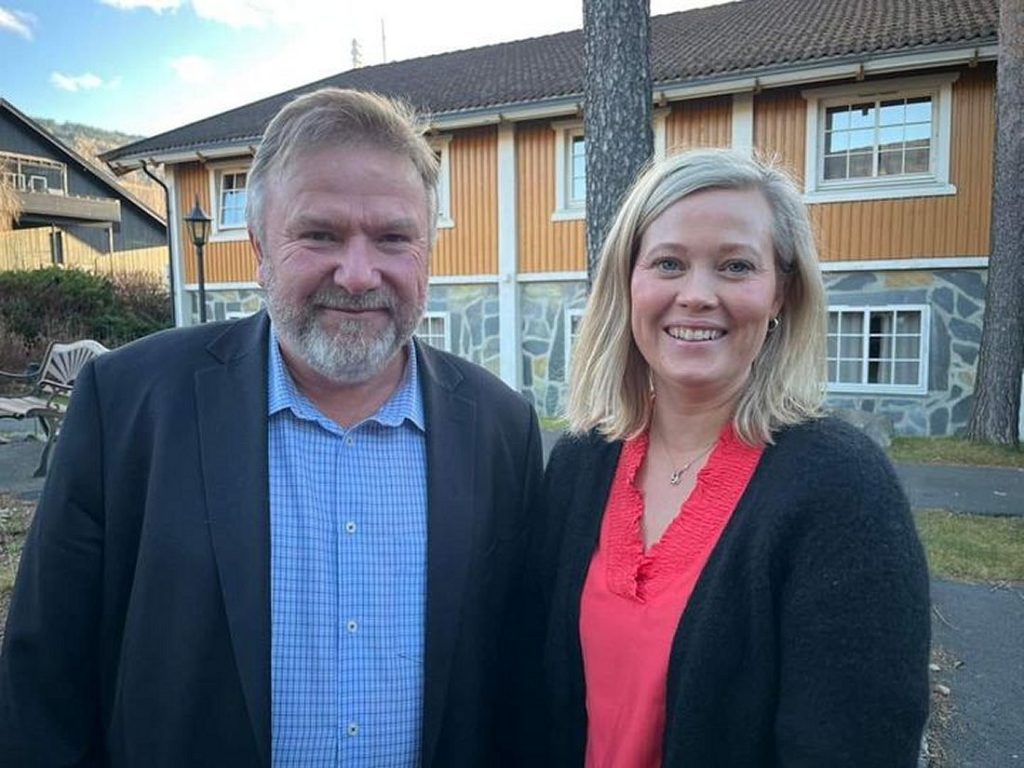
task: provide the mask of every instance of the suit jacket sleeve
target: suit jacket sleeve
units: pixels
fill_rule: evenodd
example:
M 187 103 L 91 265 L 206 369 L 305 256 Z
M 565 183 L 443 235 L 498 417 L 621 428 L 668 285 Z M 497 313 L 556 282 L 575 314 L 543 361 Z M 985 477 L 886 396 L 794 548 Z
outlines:
M 79 376 L 56 450 L 49 475 L 25 544 L 7 623 L 0 674 L 0 756 L 18 766 L 51 765 L 74 766 L 98 765 L 101 759 L 99 671 L 101 592 L 104 541 L 102 443 L 95 370 L 90 363 Z

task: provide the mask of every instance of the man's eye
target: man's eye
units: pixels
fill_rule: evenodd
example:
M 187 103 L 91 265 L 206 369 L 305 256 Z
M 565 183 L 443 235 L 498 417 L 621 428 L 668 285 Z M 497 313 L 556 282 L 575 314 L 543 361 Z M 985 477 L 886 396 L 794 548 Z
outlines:
M 331 242 L 334 238 L 331 233 L 324 231 L 310 231 L 303 234 L 303 239 L 316 241 L 319 242 Z

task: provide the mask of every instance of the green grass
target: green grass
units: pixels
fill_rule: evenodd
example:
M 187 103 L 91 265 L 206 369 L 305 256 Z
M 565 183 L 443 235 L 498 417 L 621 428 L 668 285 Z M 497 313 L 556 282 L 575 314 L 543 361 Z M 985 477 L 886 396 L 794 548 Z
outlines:
M 918 530 L 927 552 L 930 570 L 933 575 L 952 579 L 972 581 L 1024 581 L 1024 517 L 996 517 L 955 514 L 942 510 L 922 510 L 914 514 Z
M 911 463 L 965 464 L 970 465 L 1024 467 L 1024 449 L 971 442 L 963 438 L 953 437 L 932 438 L 924 437 L 895 437 L 887 452 L 893 461 Z
M 551 417 L 543 416 L 539 417 L 540 429 L 547 431 L 561 432 L 567 429 L 568 425 L 566 419 L 559 417 Z

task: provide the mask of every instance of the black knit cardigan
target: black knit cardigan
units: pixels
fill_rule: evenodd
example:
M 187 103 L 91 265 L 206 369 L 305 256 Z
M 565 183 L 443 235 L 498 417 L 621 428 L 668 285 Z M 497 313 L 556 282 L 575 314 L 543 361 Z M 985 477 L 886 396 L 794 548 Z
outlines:
M 764 455 L 697 583 L 673 640 L 668 674 L 663 759 L 665 768 L 744 768 L 776 766 L 818 768 L 910 768 L 915 765 L 928 708 L 929 586 L 926 564 L 905 496 L 885 455 L 856 429 L 829 417 L 781 431 Z M 536 746 L 532 762 L 566 768 L 583 765 L 587 723 L 579 629 L 580 598 L 622 445 L 593 436 L 561 438 L 548 462 L 543 508 L 536 517 L 521 638 L 525 652 L 543 664 L 523 673 L 522 709 L 533 719 L 525 736 Z

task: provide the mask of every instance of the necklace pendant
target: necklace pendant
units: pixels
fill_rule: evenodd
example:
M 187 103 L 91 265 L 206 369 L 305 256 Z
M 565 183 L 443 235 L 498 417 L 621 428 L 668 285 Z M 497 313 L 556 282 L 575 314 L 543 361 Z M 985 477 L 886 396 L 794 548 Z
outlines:
M 670 479 L 670 485 L 676 486 L 680 483 L 682 475 L 684 470 L 676 470 L 672 472 Z

